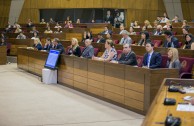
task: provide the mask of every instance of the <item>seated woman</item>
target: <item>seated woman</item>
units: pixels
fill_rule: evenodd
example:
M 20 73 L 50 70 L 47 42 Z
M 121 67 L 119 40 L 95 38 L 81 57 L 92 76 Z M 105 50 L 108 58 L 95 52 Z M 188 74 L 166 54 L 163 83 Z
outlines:
M 34 49 L 37 50 L 42 50 L 42 46 L 41 42 L 39 38 L 35 38 L 34 41 Z
M 79 46 L 78 41 L 76 38 L 72 38 L 71 43 L 70 49 L 68 51 L 68 55 L 73 55 L 79 57 L 81 56 L 81 50 Z
M 163 28 L 167 28 L 168 26 L 172 25 L 172 21 L 171 20 L 167 20 L 166 23 L 165 27 L 164 25 Z
M 18 33 L 22 32 L 22 31 L 18 25 L 14 33 Z
M 50 28 L 49 26 L 47 29 L 47 30 L 44 31 L 44 33 L 53 33 L 53 32 Z
M 39 31 L 35 28 L 37 27 L 33 26 L 31 31 L 30 32 L 30 33 L 34 33 L 35 32 L 39 33 Z
M 181 28 L 185 28 L 183 27 L 188 26 L 190 27 L 187 21 L 188 20 L 183 20 L 183 22 L 181 23 L 183 23 Z
M 49 51 L 52 47 L 52 42 L 50 38 L 46 38 L 46 42 L 44 46 L 43 50 Z
M 34 31 L 33 36 L 31 39 L 39 38 L 38 34 L 39 33 L 35 32 Z
M 62 33 L 62 32 L 61 28 L 57 28 L 57 30 L 53 33 Z
M 148 43 L 151 43 L 151 41 L 149 37 L 149 33 L 146 31 L 142 32 L 141 33 L 141 39 L 138 43 L 137 45 L 140 46 L 145 46 L 147 42 Z
M 112 61 L 117 60 L 117 52 L 114 47 L 113 41 L 109 39 L 107 39 L 105 43 L 105 49 L 106 49 L 102 56 L 100 57 L 92 57 L 93 60 L 104 61 L 104 62 L 108 62 Z
M 136 33 L 133 28 L 134 27 L 129 27 L 129 35 L 136 35 Z
M 168 59 L 167 62 L 166 67 L 169 68 L 176 68 L 180 70 L 181 66 L 181 64 L 179 60 L 178 50 L 175 48 L 169 48 L 168 51 L 168 57 L 169 61 Z
M 108 33 L 106 35 L 106 39 L 111 39 L 112 41 L 112 34 Z
M 67 23 L 64 28 L 73 28 L 72 22 L 70 21 L 68 22 Z
M 80 24 L 81 23 L 79 18 L 78 20 L 77 18 L 76 24 Z
M 43 19 L 42 18 L 40 24 L 46 24 L 45 20 Z
M 139 24 L 138 26 L 138 21 L 135 21 L 134 24 L 133 28 L 140 28 Z
M 148 28 L 152 28 L 152 27 L 149 21 L 147 20 L 144 21 L 144 26 Z
M 58 22 L 57 22 L 55 27 L 53 28 L 62 28 L 59 24 Z
M 6 46 L 7 44 L 5 41 L 5 39 L 1 38 L 1 41 L 0 46 Z
M 88 31 L 89 32 L 85 31 L 84 30 L 84 34 L 83 37 L 82 42 L 85 42 L 86 39 L 88 39 L 92 41 L 93 41 L 93 39 L 92 34 Z
M 188 34 L 185 36 L 186 42 L 185 40 L 185 44 L 183 48 L 183 49 L 187 49 L 194 50 L 194 38 L 192 34 Z

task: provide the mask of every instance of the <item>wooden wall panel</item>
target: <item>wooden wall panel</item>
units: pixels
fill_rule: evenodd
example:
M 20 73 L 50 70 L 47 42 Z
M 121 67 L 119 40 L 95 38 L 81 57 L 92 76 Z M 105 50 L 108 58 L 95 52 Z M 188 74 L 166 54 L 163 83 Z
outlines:
M 194 7 L 193 9 L 194 3 L 194 1 L 192 0 L 181 0 L 181 4 L 182 8 L 183 16 L 184 19 L 190 21 L 194 20 L 194 12 L 193 14 L 194 10 Z
M 137 20 L 141 22 L 142 22 L 146 19 L 150 20 L 152 22 L 157 17 L 155 16 L 160 14 L 160 13 L 165 11 L 165 7 L 164 6 L 163 1 L 159 0 L 78 0 L 29 0 L 25 0 L 25 2 L 19 19 L 19 23 L 26 23 L 26 19 L 30 18 L 36 23 L 38 23 L 40 19 L 39 18 L 39 9 L 45 9 L 54 8 L 52 9 L 61 8 L 105 8 L 122 9 L 126 9 L 126 23 L 127 27 L 130 24 L 131 20 Z
M 9 17 L 9 13 L 11 4 L 11 0 L 0 0 L 0 27 L 5 27 L 7 25 Z

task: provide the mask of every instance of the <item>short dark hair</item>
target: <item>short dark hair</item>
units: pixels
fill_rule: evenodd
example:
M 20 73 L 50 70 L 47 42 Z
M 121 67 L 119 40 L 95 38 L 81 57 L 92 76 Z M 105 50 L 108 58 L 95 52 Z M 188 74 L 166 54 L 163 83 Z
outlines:
M 102 36 L 104 34 L 101 33 L 96 34 Z
M 58 38 L 54 38 L 54 41 L 58 43 L 59 43 L 59 39 Z
M 167 30 L 163 33 L 168 36 L 172 36 L 172 32 L 168 30 Z
M 152 42 L 148 42 L 145 44 L 150 44 L 152 48 L 153 46 L 154 48 L 154 44 Z
M 188 32 L 189 32 L 190 26 L 184 26 L 183 29 L 184 29 Z
M 51 39 L 49 38 L 47 38 L 45 39 L 51 42 Z

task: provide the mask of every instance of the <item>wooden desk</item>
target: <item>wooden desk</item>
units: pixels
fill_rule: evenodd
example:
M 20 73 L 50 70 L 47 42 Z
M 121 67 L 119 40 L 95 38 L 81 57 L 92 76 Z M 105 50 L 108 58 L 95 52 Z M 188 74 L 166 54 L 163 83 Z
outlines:
M 146 114 L 147 111 L 164 78 L 169 77 L 178 77 L 178 69 L 156 69 L 154 70 L 135 67 L 119 64 L 106 63 L 98 61 L 95 61 L 77 57 L 73 57 L 65 55 L 61 55 L 59 61 L 58 76 L 58 80 L 59 84 L 65 85 L 88 94 L 107 101 L 125 108 L 132 110 L 141 114 Z M 45 61 L 48 54 L 46 52 L 42 52 L 33 50 L 28 50 L 24 48 L 18 48 L 18 68 L 23 69 L 40 76 L 42 75 L 41 71 L 44 66 Z
M 172 79 L 165 79 L 162 84 L 153 102 L 152 103 L 151 107 L 150 107 L 148 112 L 146 116 L 142 125 L 143 126 L 159 126 L 159 124 L 154 123 L 157 122 L 164 122 L 168 113 L 170 114 L 170 113 L 175 117 L 179 117 L 182 119 L 182 123 L 181 126 L 193 126 L 194 118 L 194 112 L 188 112 L 180 111 L 176 111 L 177 105 L 177 103 L 182 102 L 183 102 L 182 98 L 186 96 L 193 96 L 194 98 L 194 94 L 180 94 L 179 92 L 171 93 L 173 92 L 168 92 L 167 95 L 168 98 L 175 98 L 176 100 L 176 105 L 172 106 L 164 106 L 163 103 L 167 91 L 166 91 L 168 87 L 167 85 L 175 85 L 177 84 L 173 84 L 175 83 L 170 84 L 171 81 L 178 83 L 179 83 L 184 86 L 194 86 L 194 79 L 188 80 L 178 79 L 174 79 L 170 78 Z
M 0 46 L 0 65 L 5 65 L 7 62 L 7 47 L 5 46 Z

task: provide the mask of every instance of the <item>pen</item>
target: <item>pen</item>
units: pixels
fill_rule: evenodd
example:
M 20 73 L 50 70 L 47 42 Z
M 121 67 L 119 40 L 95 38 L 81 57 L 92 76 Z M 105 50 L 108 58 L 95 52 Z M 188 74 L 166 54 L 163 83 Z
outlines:
M 186 105 L 190 103 L 177 103 L 180 104 L 185 104 Z

